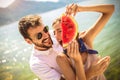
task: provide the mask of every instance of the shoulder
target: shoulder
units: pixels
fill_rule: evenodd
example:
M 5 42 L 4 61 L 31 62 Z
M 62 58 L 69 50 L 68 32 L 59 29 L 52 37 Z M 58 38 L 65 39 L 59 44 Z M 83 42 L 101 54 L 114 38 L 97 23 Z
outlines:
M 42 75 L 43 71 L 45 70 L 49 70 L 49 66 L 45 63 L 45 61 L 40 58 L 33 56 L 30 58 L 30 63 L 29 61 L 31 71 L 35 73 L 36 74 Z M 38 71 L 39 71 L 39 72 L 38 73 Z
M 42 64 L 44 64 L 44 60 L 43 62 L 41 59 L 34 55 L 33 54 L 30 58 L 29 65 L 30 63 L 30 67 L 36 66 Z
M 83 31 L 79 33 L 79 38 L 82 38 L 83 40 L 87 45 L 88 46 L 91 48 L 93 48 L 93 41 L 91 41 L 91 35 L 93 34 L 88 35 L 88 31 L 90 30 L 85 30 L 87 31 Z
M 45 60 L 42 59 L 44 59 L 44 55 L 41 55 L 45 53 L 43 52 L 44 53 L 37 51 L 39 50 L 37 50 L 33 48 L 32 55 L 30 56 L 30 60 L 29 61 L 30 67 L 41 66 L 41 64 L 45 64 Z

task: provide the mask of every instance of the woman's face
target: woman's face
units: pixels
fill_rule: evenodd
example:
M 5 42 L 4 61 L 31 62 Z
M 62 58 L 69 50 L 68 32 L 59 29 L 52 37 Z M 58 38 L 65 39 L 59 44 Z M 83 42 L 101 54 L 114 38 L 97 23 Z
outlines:
M 53 26 L 54 30 L 54 34 L 58 42 L 61 42 L 62 40 L 62 33 L 61 26 L 60 22 L 58 22 Z

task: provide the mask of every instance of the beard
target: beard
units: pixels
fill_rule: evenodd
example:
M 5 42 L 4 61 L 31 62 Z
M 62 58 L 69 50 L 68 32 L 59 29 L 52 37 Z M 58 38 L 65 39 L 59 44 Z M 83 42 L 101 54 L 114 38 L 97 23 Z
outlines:
M 35 46 L 42 48 L 46 50 L 52 47 L 52 44 L 51 46 L 47 46 L 43 44 L 34 43 Z
M 45 40 L 49 38 L 47 38 L 43 39 L 41 44 L 36 42 L 33 42 L 34 45 L 45 50 L 47 50 L 51 48 L 53 43 L 52 39 L 50 38 L 52 37 L 49 37 L 51 41 L 51 43 L 47 43 L 51 45 L 45 45 Z

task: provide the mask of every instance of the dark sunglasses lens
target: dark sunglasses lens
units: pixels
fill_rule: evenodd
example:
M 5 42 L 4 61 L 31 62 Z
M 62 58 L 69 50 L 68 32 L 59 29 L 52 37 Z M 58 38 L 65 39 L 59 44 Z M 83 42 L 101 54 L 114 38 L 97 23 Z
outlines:
M 39 34 L 38 32 L 37 39 L 41 39 L 42 37 L 42 33 L 40 32 Z M 48 31 L 48 26 L 45 26 L 43 30 L 46 34 Z
M 42 38 L 42 34 L 40 32 L 39 34 L 38 32 L 37 39 L 41 39 Z
M 46 34 L 48 31 L 48 26 L 45 26 L 44 31 Z

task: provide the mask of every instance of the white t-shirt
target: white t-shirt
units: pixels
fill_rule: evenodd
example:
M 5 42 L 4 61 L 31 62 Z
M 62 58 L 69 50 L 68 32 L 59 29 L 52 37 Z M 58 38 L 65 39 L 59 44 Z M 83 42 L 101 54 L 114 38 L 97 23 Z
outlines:
M 33 72 L 42 80 L 60 80 L 62 73 L 61 75 L 61 71 L 56 61 L 56 57 L 58 53 L 63 51 L 62 48 L 56 40 L 54 36 L 55 35 L 51 35 L 51 36 L 53 43 L 53 47 L 52 45 L 53 48 L 48 49 L 50 50 L 44 51 L 39 51 L 35 49 L 34 48 L 33 53 L 30 59 L 30 67 Z

